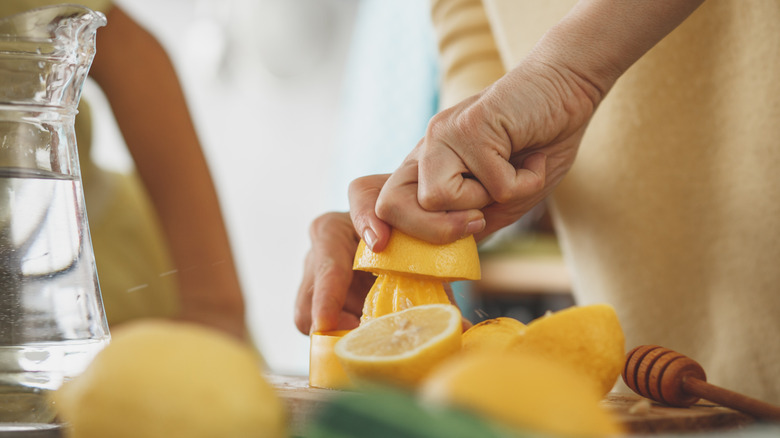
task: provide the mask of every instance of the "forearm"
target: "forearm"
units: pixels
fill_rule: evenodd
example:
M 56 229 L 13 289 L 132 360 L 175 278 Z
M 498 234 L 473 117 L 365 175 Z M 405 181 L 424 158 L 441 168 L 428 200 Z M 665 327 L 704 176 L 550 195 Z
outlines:
M 688 17 L 704 0 L 581 0 L 559 23 L 549 30 L 532 51 L 528 58 L 574 74 L 597 104 L 622 74 L 636 61 Z
M 182 317 L 217 327 L 241 336 L 245 336 L 243 299 L 217 195 L 174 69 L 163 48 L 149 35 L 119 9 L 115 8 L 108 12 L 109 25 L 98 37 L 98 53 L 91 73 L 108 98 L 120 129 L 159 218 L 176 266 L 182 305 Z

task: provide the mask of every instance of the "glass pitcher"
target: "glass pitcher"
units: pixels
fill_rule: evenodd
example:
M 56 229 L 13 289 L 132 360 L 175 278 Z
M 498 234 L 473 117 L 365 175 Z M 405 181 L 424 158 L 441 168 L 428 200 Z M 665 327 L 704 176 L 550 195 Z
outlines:
M 82 371 L 95 355 L 110 339 L 100 292 L 84 202 L 74 128 L 74 120 L 83 85 L 94 56 L 96 29 L 106 24 L 104 15 L 75 4 L 40 8 L 0 19 L 0 431 L 12 423 L 49 423 L 55 419 L 46 394 Z

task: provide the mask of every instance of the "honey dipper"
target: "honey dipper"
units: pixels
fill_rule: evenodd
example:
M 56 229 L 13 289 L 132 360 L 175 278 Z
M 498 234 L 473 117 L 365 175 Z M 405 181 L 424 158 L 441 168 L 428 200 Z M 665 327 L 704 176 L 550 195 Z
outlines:
M 677 407 L 686 407 L 695 403 L 701 398 L 748 414 L 763 420 L 780 421 L 780 407 L 739 394 L 707 383 L 704 370 L 696 361 L 667 348 L 653 345 L 642 345 L 631 350 L 627 355 L 622 377 L 625 382 L 635 393 L 658 402 Z

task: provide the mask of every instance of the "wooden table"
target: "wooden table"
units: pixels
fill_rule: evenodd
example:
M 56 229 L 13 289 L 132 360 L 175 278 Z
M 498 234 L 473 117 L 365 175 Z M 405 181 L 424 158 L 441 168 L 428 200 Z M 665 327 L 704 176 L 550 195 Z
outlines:
M 729 430 L 753 423 L 753 418 L 733 410 L 704 402 L 688 408 L 674 408 L 651 403 L 636 395 L 628 394 L 610 393 L 604 400 L 605 407 L 613 411 L 619 420 L 631 434 L 682 433 Z M 271 375 L 267 377 L 287 405 L 293 427 L 304 424 L 313 416 L 319 405 L 338 393 L 337 391 L 309 387 L 307 377 Z

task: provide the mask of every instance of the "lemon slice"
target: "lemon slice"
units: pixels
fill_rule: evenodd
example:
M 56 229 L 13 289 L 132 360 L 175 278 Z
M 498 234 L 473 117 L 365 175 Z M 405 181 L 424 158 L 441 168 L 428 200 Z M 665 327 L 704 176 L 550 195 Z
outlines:
M 462 329 L 460 312 L 455 306 L 448 304 L 431 304 L 417 306 L 369 320 L 347 334 L 336 343 L 334 351 L 352 382 L 375 381 L 413 387 L 420 381 L 439 363 L 461 349 L 461 337 Z

